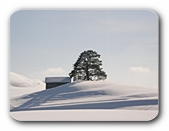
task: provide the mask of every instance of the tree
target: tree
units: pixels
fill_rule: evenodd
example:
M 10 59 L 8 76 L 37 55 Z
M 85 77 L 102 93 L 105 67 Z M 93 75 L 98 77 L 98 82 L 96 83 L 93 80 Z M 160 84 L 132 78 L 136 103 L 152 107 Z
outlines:
M 81 80 L 85 80 L 89 81 L 90 80 L 92 81 L 105 80 L 107 77 L 106 73 L 103 71 L 102 70 L 102 62 L 100 59 L 99 61 L 100 55 L 96 53 L 98 52 L 91 50 L 86 51 L 82 52 L 74 65 L 74 69 L 69 73 L 69 75 L 72 79 L 73 77 L 73 81 Z

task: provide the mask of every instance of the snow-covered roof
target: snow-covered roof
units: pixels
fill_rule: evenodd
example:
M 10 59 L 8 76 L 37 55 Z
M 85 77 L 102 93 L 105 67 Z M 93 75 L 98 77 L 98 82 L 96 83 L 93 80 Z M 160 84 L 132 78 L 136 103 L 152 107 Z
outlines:
M 54 83 L 58 82 L 59 83 L 70 82 L 70 77 L 46 77 L 45 79 L 45 83 Z

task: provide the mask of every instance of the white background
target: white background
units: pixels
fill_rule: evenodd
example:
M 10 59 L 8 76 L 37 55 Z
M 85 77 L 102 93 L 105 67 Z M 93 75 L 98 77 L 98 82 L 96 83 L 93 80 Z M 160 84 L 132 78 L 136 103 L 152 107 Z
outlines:
M 45 1 L 39 0 L 7 0 L 1 1 L 0 8 L 0 59 L 1 61 L 0 66 L 1 94 L 0 93 L 1 108 L 0 112 L 1 124 L 1 130 L 31 131 L 38 130 L 44 131 L 51 130 L 66 130 L 64 131 L 71 130 L 76 131 L 83 130 L 81 131 L 95 130 L 99 131 L 108 130 L 122 131 L 123 130 L 135 130 L 139 131 L 150 130 L 168 130 L 169 113 L 169 104 L 167 104 L 169 99 L 169 88 L 167 83 L 168 79 L 167 75 L 169 68 L 168 58 L 169 54 L 169 44 L 167 40 L 167 35 L 169 35 L 168 31 L 169 27 L 169 9 L 168 5 L 167 0 L 118 0 L 106 0 L 102 1 L 96 0 L 82 0 L 84 1 L 76 0 L 49 0 Z M 9 59 L 9 45 L 10 39 L 9 31 L 10 33 L 9 23 L 10 15 L 14 12 L 20 9 L 44 9 L 69 8 L 102 8 L 125 9 L 151 9 L 155 11 L 159 15 L 160 19 L 160 33 L 161 61 L 161 70 L 160 101 L 160 113 L 157 119 L 151 122 L 98 122 L 85 122 L 81 123 L 77 122 L 65 122 L 67 123 L 59 122 L 18 122 L 11 118 L 9 114 L 9 107 L 8 90 L 8 81 Z

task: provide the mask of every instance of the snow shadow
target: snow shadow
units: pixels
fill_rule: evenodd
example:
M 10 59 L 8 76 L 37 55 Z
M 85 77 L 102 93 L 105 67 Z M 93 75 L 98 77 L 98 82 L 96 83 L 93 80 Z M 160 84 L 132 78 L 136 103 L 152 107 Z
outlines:
M 33 93 L 28 95 L 25 95 L 14 100 L 17 101 L 25 101 L 23 100 L 27 101 L 17 107 L 13 107 L 11 110 L 11 111 L 24 110 L 30 110 L 32 108 L 37 107 L 45 103 L 49 103 L 48 102 L 52 103 L 52 101 L 66 100 L 71 99 L 81 98 L 90 96 L 107 95 L 107 93 L 103 91 L 95 91 L 81 90 L 73 86 L 75 84 L 77 84 L 77 82 L 75 83 L 71 83 L 63 85 L 50 89 L 38 92 Z
M 158 100 L 156 99 L 152 100 L 136 100 L 124 101 L 112 102 L 108 102 L 92 103 L 76 104 L 70 105 L 56 106 L 50 107 L 34 108 L 19 108 L 11 110 L 12 111 L 19 111 L 36 110 L 70 110 L 77 109 L 75 110 L 80 109 L 114 109 L 126 107 L 137 106 L 141 106 L 154 105 L 158 105 Z
M 18 105 L 20 106 L 14 107 L 12 106 L 10 111 L 17 111 L 36 110 L 62 110 L 81 109 L 114 109 L 127 107 L 136 106 L 159 105 L 158 104 L 158 99 L 148 99 L 148 97 L 145 98 L 147 99 L 141 99 L 142 97 L 138 100 L 139 96 L 135 95 L 131 95 L 133 98 L 137 97 L 136 101 L 132 98 L 133 99 L 121 98 L 116 99 L 102 100 L 96 99 L 92 101 L 89 98 L 90 98 L 99 96 L 111 95 L 104 91 L 105 90 L 101 90 L 95 89 L 97 90 L 91 90 L 81 87 L 80 88 L 73 85 L 78 83 L 76 81 L 75 83 L 71 83 L 63 85 L 50 89 L 22 96 L 14 100 L 21 104 Z M 76 100 L 81 98 L 87 98 L 89 99 L 86 101 L 78 101 Z M 110 94 L 114 96 L 116 94 Z M 73 101 L 70 102 L 69 100 L 73 100 Z M 75 102 L 73 99 L 76 99 Z

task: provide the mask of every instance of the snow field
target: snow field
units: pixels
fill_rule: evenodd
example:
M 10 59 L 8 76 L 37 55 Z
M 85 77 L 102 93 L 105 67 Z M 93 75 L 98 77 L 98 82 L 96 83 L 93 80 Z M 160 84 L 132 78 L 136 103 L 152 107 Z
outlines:
M 158 112 L 158 88 L 149 88 L 132 86 L 128 86 L 123 84 L 115 83 L 104 81 L 84 81 L 74 82 L 53 88 L 51 89 L 45 90 L 45 83 L 38 80 L 32 80 L 20 75 L 15 74 L 11 72 L 10 91 L 10 113 L 12 117 L 18 120 L 25 121 L 37 120 L 38 121 L 75 121 L 123 121 L 148 121 L 153 119 L 157 116 Z

